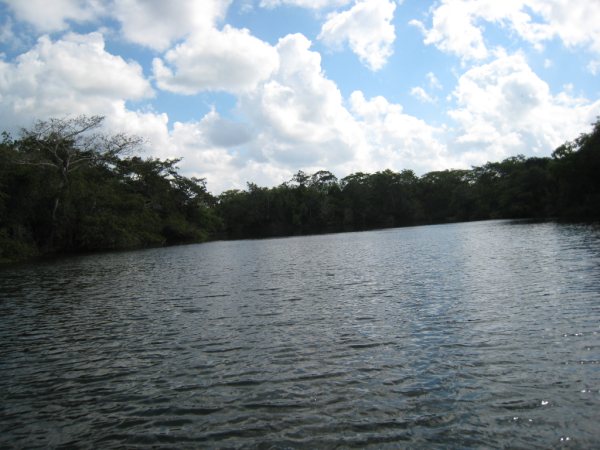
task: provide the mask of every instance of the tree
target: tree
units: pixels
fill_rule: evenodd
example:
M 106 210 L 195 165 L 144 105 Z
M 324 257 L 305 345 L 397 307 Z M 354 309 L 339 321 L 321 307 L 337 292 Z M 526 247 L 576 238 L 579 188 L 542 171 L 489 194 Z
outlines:
M 558 215 L 563 216 L 582 218 L 600 218 L 600 179 L 597 175 L 600 171 L 600 117 L 594 122 L 592 132 L 582 134 L 572 142 L 567 142 L 553 152 L 552 170 L 557 188 L 557 198 L 555 202 Z
M 319 170 L 310 176 L 310 186 L 315 188 L 321 191 L 325 192 L 329 191 L 332 186 L 338 186 L 338 180 L 336 176 L 330 172 L 325 170 Z
M 16 163 L 48 168 L 56 175 L 58 180 L 57 185 L 51 187 L 54 192 L 54 197 L 51 214 L 52 220 L 52 229 L 50 235 L 49 246 L 53 245 L 61 203 L 68 201 L 71 174 L 85 166 L 96 164 L 108 164 L 115 161 L 117 157 L 129 152 L 138 147 L 144 141 L 140 138 L 122 133 L 111 135 L 98 132 L 104 120 L 104 116 L 89 116 L 81 115 L 73 118 L 59 119 L 55 118 L 37 121 L 31 129 L 21 129 L 21 138 L 18 143 Z
M 300 169 L 292 178 L 288 184 L 291 186 L 295 184 L 299 187 L 305 187 L 309 181 L 310 179 L 310 175 L 308 175 Z
M 53 118 L 45 121 L 37 121 L 31 129 L 21 129 L 21 147 L 22 157 L 20 163 L 52 167 L 57 170 L 63 180 L 67 183 L 69 174 L 84 165 L 93 162 L 106 162 L 113 161 L 115 157 L 128 153 L 137 148 L 143 142 L 142 138 L 121 133 L 110 135 L 97 132 L 104 120 L 104 116 L 88 116 L 83 115 L 72 118 L 62 119 Z

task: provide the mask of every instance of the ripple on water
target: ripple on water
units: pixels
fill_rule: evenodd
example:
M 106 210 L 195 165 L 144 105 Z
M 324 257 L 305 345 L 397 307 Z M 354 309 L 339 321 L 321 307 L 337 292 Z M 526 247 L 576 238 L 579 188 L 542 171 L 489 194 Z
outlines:
M 597 227 L 500 221 L 258 241 L 217 242 L 201 245 L 70 258 L 0 269 L 0 447 L 31 448 L 72 447 L 95 448 L 138 448 L 239 447 L 504 448 L 598 447 L 600 398 L 599 346 L 600 233 Z

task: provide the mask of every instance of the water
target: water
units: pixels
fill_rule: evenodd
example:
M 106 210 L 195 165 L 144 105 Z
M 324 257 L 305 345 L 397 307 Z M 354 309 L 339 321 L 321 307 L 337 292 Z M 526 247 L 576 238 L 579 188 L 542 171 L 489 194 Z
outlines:
M 251 241 L 235 241 L 140 251 L 84 256 L 0 269 L 0 447 L 7 448 L 196 448 L 343 448 L 347 447 L 400 448 L 558 448 L 598 448 L 600 441 L 600 228 L 592 226 L 517 222 L 483 222 L 356 233 Z

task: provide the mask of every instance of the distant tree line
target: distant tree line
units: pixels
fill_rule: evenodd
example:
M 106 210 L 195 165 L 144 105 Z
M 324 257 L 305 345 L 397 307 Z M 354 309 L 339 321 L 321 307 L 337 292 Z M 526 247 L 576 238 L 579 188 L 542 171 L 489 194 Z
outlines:
M 216 208 L 226 237 L 256 237 L 311 233 L 330 232 L 489 219 L 522 218 L 565 218 L 583 220 L 600 219 L 600 119 L 589 134 L 583 134 L 573 142 L 567 142 L 555 150 L 550 157 L 530 157 L 518 156 L 466 170 L 450 170 L 429 172 L 419 178 L 411 169 L 398 172 L 387 170 L 371 174 L 358 172 L 338 180 L 332 173 L 325 171 L 308 174 L 300 171 L 288 182 L 274 188 L 265 188 L 249 183 L 246 190 L 229 190 L 219 196 Z
M 268 189 L 249 182 L 246 190 L 229 190 L 216 197 L 207 192 L 205 180 L 180 176 L 177 167 L 178 160 L 143 159 L 132 154 L 141 143 L 141 139 L 121 134 L 109 136 L 97 132 L 104 118 L 82 116 L 77 118 L 40 121 L 14 139 L 4 132 L 0 150 L 0 261 L 11 261 L 43 254 L 146 247 L 201 241 L 212 238 L 246 238 L 344 231 L 473 220 L 508 218 L 563 218 L 583 220 L 600 220 L 600 119 L 595 123 L 591 132 L 560 146 L 548 157 L 514 157 L 466 170 L 450 170 L 430 172 L 420 177 L 410 170 L 355 173 L 340 179 L 326 169 L 309 175 L 299 170 L 289 182 Z

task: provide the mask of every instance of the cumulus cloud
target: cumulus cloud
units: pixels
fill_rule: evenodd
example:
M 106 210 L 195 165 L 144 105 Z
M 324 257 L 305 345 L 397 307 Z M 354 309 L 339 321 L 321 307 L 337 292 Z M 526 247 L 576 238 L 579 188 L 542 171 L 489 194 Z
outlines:
M 546 153 L 567 140 L 572 139 L 588 126 L 600 112 L 600 100 L 595 102 L 573 97 L 568 91 L 553 95 L 550 91 L 549 86 L 532 71 L 523 55 L 519 53 L 511 55 L 501 52 L 493 62 L 474 67 L 461 76 L 453 93 L 458 107 L 448 113 L 458 124 L 457 135 L 453 145 L 454 151 L 462 153 L 473 165 L 492 160 L 497 160 L 520 153 L 528 155 Z
M 421 87 L 414 87 L 410 90 L 410 94 L 418 100 L 424 103 L 435 103 L 436 99 L 429 94 Z
M 337 7 L 342 6 L 348 4 L 352 0 L 261 0 L 260 3 L 261 7 L 271 8 L 284 5 L 293 6 L 312 9 L 321 9 Z
M 423 86 L 417 86 L 410 89 L 410 94 L 419 101 L 423 103 L 430 103 L 432 104 L 437 102 L 438 98 L 427 91 Z M 430 90 L 438 90 L 442 89 L 442 86 L 438 79 L 433 72 L 427 72 L 426 77 L 427 83 Z
M 341 48 L 346 42 L 352 51 L 357 54 L 362 63 L 374 71 L 381 69 L 393 52 L 392 47 L 395 40 L 395 30 L 392 22 L 396 5 L 393 0 L 362 0 L 356 2 L 354 6 L 348 10 L 330 14 L 327 21 L 323 25 L 318 38 L 331 48 Z
M 164 158 L 185 157 L 180 166 L 189 174 L 208 177 L 216 193 L 236 183 L 243 187 L 243 179 L 252 180 L 251 168 L 257 163 L 245 163 L 233 150 L 253 140 L 253 132 L 249 126 L 226 119 L 213 110 L 197 121 L 174 124 L 170 131 L 168 114 L 146 110 L 130 110 L 126 102 L 151 98 L 154 93 L 139 64 L 125 60 L 106 51 L 102 35 L 98 33 L 82 35 L 70 33 L 55 41 L 43 35 L 34 47 L 17 57 L 13 63 L 0 60 L 0 119 L 4 130 L 15 132 L 22 126 L 29 127 L 34 120 L 55 117 L 68 117 L 81 114 L 106 116 L 105 130 L 110 133 L 124 132 L 146 138 L 145 155 Z M 261 173 L 268 174 L 269 168 L 263 168 Z
M 251 35 L 248 30 L 239 30 L 226 25 L 222 31 L 212 29 L 197 33 L 181 44 L 166 53 L 164 60 L 156 57 L 153 62 L 154 75 L 160 88 L 181 94 L 193 94 L 203 91 L 220 90 L 232 92 L 238 92 L 255 88 L 258 83 L 268 78 L 278 67 L 278 53 L 273 47 Z
M 424 43 L 428 45 L 434 44 L 438 49 L 446 52 L 453 53 L 464 59 L 482 59 L 488 57 L 488 51 L 484 43 L 482 30 L 473 24 L 472 9 L 472 3 L 462 2 L 445 2 L 433 12 L 432 27 L 428 30 L 423 23 L 417 20 L 413 20 L 408 23 L 418 27 L 423 33 L 425 37 Z
M 134 62 L 127 61 L 106 51 L 102 37 L 98 32 L 86 35 L 69 34 L 55 41 L 46 36 L 41 37 L 34 47 L 11 62 L 0 61 L 0 119 L 4 130 L 15 132 L 22 126 L 29 127 L 33 120 L 55 117 L 68 117 L 79 114 L 96 115 L 106 115 L 105 130 L 110 133 L 122 132 L 143 137 L 147 142 L 144 155 L 164 158 L 185 157 L 182 166 L 190 175 L 207 176 L 212 182 L 210 187 L 217 192 L 231 186 L 240 178 L 253 179 L 250 169 L 237 171 L 246 167 L 231 150 L 252 140 L 253 132 L 247 125 L 226 119 L 213 110 L 197 121 L 175 124 L 170 131 L 168 114 L 145 110 L 132 110 L 127 107 L 127 100 L 143 100 L 154 95 L 149 82 L 144 76 L 140 66 Z
M 320 54 L 310 49 L 312 43 L 301 34 L 283 37 L 274 48 L 279 63 L 267 79 L 256 82 L 254 88 L 238 91 L 238 103 L 235 114 L 242 122 L 225 119 L 216 110 L 212 110 L 198 121 L 174 124 L 167 143 L 159 157 L 184 157 L 180 165 L 184 173 L 207 178 L 209 190 L 216 193 L 232 187 L 244 188 L 246 181 L 272 185 L 288 180 L 294 172 L 301 168 L 309 171 L 325 168 L 335 170 L 356 158 L 358 148 L 365 148 L 364 132 L 344 105 L 344 100 L 336 84 L 323 74 Z
M 160 0 L 111 0 L 107 1 L 95 0 L 3 0 L 13 12 L 18 20 L 28 22 L 41 33 L 60 31 L 68 29 L 70 23 L 81 23 L 92 22 L 104 17 L 112 17 L 120 23 L 123 36 L 131 42 L 161 51 L 166 50 L 175 42 L 194 32 L 209 30 L 218 22 L 224 18 L 232 0 L 171 0 L 167 2 Z
M 499 2 L 495 0 L 445 0 L 433 10 L 431 28 L 427 28 L 422 22 L 415 20 L 409 22 L 422 30 L 425 43 L 434 45 L 442 51 L 455 54 L 465 61 L 470 60 L 481 60 L 492 56 L 484 38 L 485 23 L 492 23 L 509 29 L 531 44 L 541 49 L 544 42 L 557 37 L 568 47 L 581 46 L 600 54 L 600 30 L 597 24 L 600 23 L 600 3 L 594 1 L 584 2 L 574 2 L 566 0 L 512 0 Z
M 253 133 L 250 127 L 246 123 L 237 122 L 224 118 L 213 108 L 210 112 L 206 114 L 198 124 L 198 131 L 203 137 L 207 145 L 228 148 L 232 148 L 249 142 L 253 137 Z
M 223 128 L 224 120 L 213 110 L 197 123 L 175 124 L 171 142 L 184 157 L 181 167 L 192 172 L 194 167 L 202 169 L 195 175 L 208 177 L 210 190 L 217 192 L 232 186 L 243 188 L 247 180 L 271 185 L 287 180 L 299 169 L 314 171 L 325 168 L 341 176 L 360 170 L 369 171 L 410 168 L 424 171 L 454 163 L 449 157 L 446 147 L 440 142 L 444 129 L 432 127 L 425 122 L 403 112 L 401 105 L 390 103 L 382 97 L 366 99 L 361 91 L 354 92 L 348 100 L 350 110 L 336 84 L 323 73 L 320 55 L 311 49 L 311 43 L 304 35 L 294 34 L 281 39 L 276 47 L 280 61 L 279 67 L 268 80 L 258 84 L 256 89 L 240 94 L 237 113 L 246 120 L 244 124 L 229 122 Z M 234 142 L 227 142 L 221 139 L 230 134 L 240 137 Z M 223 130 L 229 126 L 233 131 Z
M 218 194 L 225 190 L 234 188 L 243 189 L 249 180 L 260 185 L 271 185 L 278 184 L 290 178 L 290 169 L 248 154 L 246 150 L 242 147 L 234 149 L 218 137 L 210 134 L 222 132 L 218 128 L 222 119 L 217 112 L 211 111 L 198 122 L 175 123 L 170 136 L 169 146 L 171 154 L 163 156 L 176 157 L 184 157 L 179 165 L 183 173 L 189 176 L 195 176 L 207 179 L 207 186 L 210 192 Z M 240 145 L 252 138 L 246 125 L 229 122 L 229 126 L 233 127 L 238 138 L 234 145 Z
M 364 161 L 360 161 L 362 167 L 371 170 L 381 170 L 385 168 L 402 169 L 410 169 L 422 172 L 454 166 L 459 163 L 451 159 L 445 146 L 442 142 L 445 130 L 431 126 L 424 121 L 408 114 L 404 113 L 401 105 L 391 103 L 381 95 L 367 100 L 362 92 L 354 91 L 350 98 L 351 109 L 360 121 L 360 125 L 369 144 L 369 150 Z
M 600 12 L 600 3 L 595 1 L 577 2 L 566 0 L 532 0 L 530 5 L 527 1 L 525 5 L 545 19 L 546 25 L 542 25 L 541 39 L 550 39 L 554 37 L 560 38 L 567 47 L 585 46 L 595 53 L 600 53 Z M 527 28 L 524 26 L 517 30 L 522 36 L 527 37 Z M 535 40 L 537 36 L 533 35 L 530 39 Z
M 0 62 L 0 95 L 2 99 L 0 109 L 3 125 L 10 126 L 28 123 L 32 117 L 43 118 L 54 115 L 60 115 L 84 113 L 91 114 L 113 114 L 117 109 L 122 108 L 125 100 L 139 100 L 153 95 L 150 84 L 144 77 L 140 65 L 134 62 L 129 62 L 105 51 L 103 37 L 98 32 L 85 35 L 69 34 L 54 42 L 47 36 L 41 37 L 33 48 L 17 57 L 13 63 Z
M 13 12 L 18 20 L 28 22 L 41 32 L 50 32 L 64 30 L 68 28 L 68 22 L 82 23 L 95 20 L 106 11 L 104 3 L 98 0 L 55 0 L 51 1 L 43 0 L 3 0 Z
M 352 117 L 343 105 L 343 98 L 335 83 L 325 77 L 322 71 L 320 54 L 310 50 L 311 43 L 304 35 L 295 34 L 281 39 L 276 47 L 280 60 L 279 70 L 258 89 L 241 97 L 240 102 L 240 109 L 247 117 L 251 117 L 256 127 L 260 132 L 257 138 L 257 145 L 268 159 L 291 165 L 312 164 L 332 165 L 352 157 L 353 144 L 355 137 Z
M 442 89 L 443 87 L 442 85 L 436 76 L 433 72 L 428 72 L 426 76 L 430 88 L 433 89 Z
M 232 0 L 171 0 L 167 1 L 159 0 L 117 0 L 112 7 L 114 16 L 121 22 L 123 35 L 130 41 L 157 50 L 165 50 L 175 41 L 184 38 L 193 32 L 200 32 L 212 29 L 218 21 L 223 19 Z
M 62 31 L 53 38 L 44 35 L 28 50 L 12 60 L 0 59 L 0 117 L 6 130 L 28 125 L 32 119 L 82 114 L 104 114 L 109 131 L 123 131 L 148 138 L 148 154 L 163 158 L 184 157 L 180 165 L 185 174 L 206 177 L 210 191 L 217 193 L 232 187 L 244 188 L 247 180 L 270 186 L 289 179 L 296 170 L 329 169 L 341 177 L 356 171 L 415 169 L 418 173 L 452 167 L 464 167 L 517 154 L 541 154 L 574 137 L 600 114 L 600 101 L 592 102 L 575 96 L 579 86 L 555 92 L 532 71 L 522 53 L 510 54 L 487 47 L 484 26 L 494 22 L 539 47 L 556 36 L 567 46 L 585 47 L 589 52 L 599 52 L 594 2 L 570 3 L 562 0 L 442 1 L 432 11 L 431 27 L 421 24 L 427 42 L 476 65 L 460 76 L 451 97 L 456 103 L 449 113 L 456 127 L 434 126 L 405 112 L 402 107 L 381 96 L 367 98 L 360 90 L 345 99 L 334 81 L 324 75 L 320 54 L 312 49 L 310 40 L 300 34 L 287 35 L 273 46 L 252 35 L 249 31 L 222 24 L 231 0 L 161 2 L 157 0 L 22 2 L 9 0 L 14 19 L 25 20 L 38 30 Z M 328 15 L 318 39 L 336 49 L 347 44 L 372 71 L 382 67 L 390 56 L 395 37 L 392 22 L 396 4 L 391 0 L 261 0 L 263 8 L 284 5 L 326 10 L 353 5 Z M 238 101 L 232 112 L 214 109 L 186 122 L 170 123 L 168 115 L 144 106 L 134 111 L 129 102 L 150 100 L 155 93 L 138 63 L 107 52 L 102 34 L 61 33 L 72 23 L 92 22 L 101 16 L 116 18 L 121 30 L 127 40 L 161 52 L 152 64 L 155 87 L 184 95 L 217 90 L 233 93 Z M 425 103 L 435 101 L 443 88 L 436 74 L 430 71 L 411 93 Z M 599 59 L 595 54 L 587 69 L 597 73 Z M 11 37 L 11 24 L 6 20 L 1 35 Z
M 14 24 L 10 17 L 7 17 L 3 23 L 0 23 L 0 42 L 2 42 L 4 46 L 4 49 L 0 49 L 0 58 L 5 56 L 2 50 L 9 50 L 7 49 L 15 50 L 21 48 L 26 48 L 25 40 L 14 28 Z
M 149 82 L 143 75 L 141 67 L 135 62 L 127 61 L 106 51 L 102 35 L 98 33 L 83 35 L 71 33 L 54 42 L 47 36 L 42 36 L 34 47 L 17 57 L 14 62 L 0 61 L 0 120 L 5 131 L 17 132 L 21 127 L 29 127 L 34 120 L 41 120 L 53 117 L 69 117 L 80 114 L 93 115 L 104 115 L 106 119 L 104 125 L 109 133 L 123 132 L 144 137 L 149 144 L 146 150 L 167 148 L 169 143 L 167 114 L 150 111 L 134 111 L 127 108 L 126 101 L 147 99 L 154 95 Z
M 249 142 L 253 139 L 253 131 L 247 124 L 230 120 L 222 117 L 214 108 L 198 121 L 180 122 L 174 122 L 164 157 L 183 157 L 182 168 L 200 176 L 206 176 L 211 172 L 226 174 L 228 172 L 233 177 L 239 163 L 235 157 L 235 148 Z
M 221 174 L 224 181 L 227 177 L 225 173 L 230 172 L 233 178 L 235 171 L 231 170 L 234 158 L 225 147 L 213 142 L 206 135 L 206 129 L 212 126 L 206 123 L 218 117 L 215 112 L 211 112 L 206 117 L 199 121 L 185 123 L 175 122 L 170 141 L 170 150 L 174 154 L 169 156 L 183 157 L 183 161 L 179 164 L 189 173 L 201 177 L 208 178 L 211 183 L 211 189 L 225 188 L 227 186 L 219 186 L 219 179 Z

